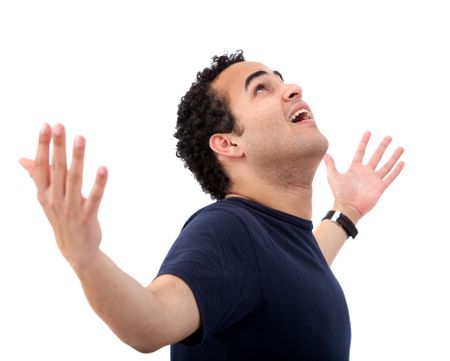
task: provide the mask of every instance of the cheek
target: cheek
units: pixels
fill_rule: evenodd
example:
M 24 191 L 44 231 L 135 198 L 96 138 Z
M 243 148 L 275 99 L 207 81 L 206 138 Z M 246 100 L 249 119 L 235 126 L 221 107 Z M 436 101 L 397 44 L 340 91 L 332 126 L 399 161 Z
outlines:
M 266 148 L 273 146 L 279 146 L 279 142 L 286 138 L 287 134 L 289 131 L 289 125 L 286 121 L 278 103 L 268 102 L 262 106 L 259 104 L 247 105 L 239 109 L 240 110 L 239 115 L 237 113 L 237 118 L 244 128 L 244 132 L 242 135 L 243 145 L 250 153 L 254 148 L 256 152 L 263 147 Z
M 284 117 L 283 110 L 279 101 L 273 97 L 269 96 L 260 96 L 262 97 L 252 102 L 239 102 L 239 112 L 242 117 L 248 118 L 248 120 L 254 124 L 264 123 L 266 125 L 274 124 L 285 118 Z
M 279 127 L 267 126 L 263 127 L 261 126 L 257 126 L 250 129 L 245 129 L 242 139 L 243 143 L 244 151 L 249 157 L 253 158 L 272 156 L 280 152 L 287 139 L 286 135 Z

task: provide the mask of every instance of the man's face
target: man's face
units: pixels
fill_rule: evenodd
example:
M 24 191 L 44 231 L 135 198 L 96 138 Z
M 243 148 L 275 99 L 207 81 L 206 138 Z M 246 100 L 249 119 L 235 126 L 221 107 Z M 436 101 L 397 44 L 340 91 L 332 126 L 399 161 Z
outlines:
M 260 169 L 267 169 L 276 166 L 285 167 L 295 167 L 298 161 L 306 165 L 304 161 L 310 159 L 318 163 L 328 148 L 328 142 L 318 129 L 311 111 L 307 104 L 302 100 L 302 90 L 299 86 L 291 84 L 285 84 L 279 73 L 270 69 L 263 64 L 252 62 L 240 62 L 233 65 L 224 70 L 212 84 L 213 89 L 227 98 L 232 112 L 238 124 L 244 131 L 237 141 L 242 148 L 249 164 Z

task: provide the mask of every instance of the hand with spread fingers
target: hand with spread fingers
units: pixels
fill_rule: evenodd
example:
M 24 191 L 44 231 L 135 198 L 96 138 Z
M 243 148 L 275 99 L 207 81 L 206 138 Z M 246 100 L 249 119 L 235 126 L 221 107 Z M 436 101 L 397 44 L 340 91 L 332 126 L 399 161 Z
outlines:
M 65 130 L 62 124 L 57 124 L 51 129 L 49 125 L 45 124 L 40 131 L 38 147 L 35 160 L 24 158 L 20 159 L 20 163 L 29 173 L 37 188 L 39 201 L 54 231 L 58 246 L 64 256 L 74 268 L 78 268 L 89 262 L 97 253 L 101 240 L 101 230 L 97 216 L 99 207 L 105 188 L 107 177 L 107 169 L 101 166 L 97 173 L 95 183 L 88 197 L 83 197 L 82 192 L 83 165 L 85 149 L 85 139 L 81 136 L 77 136 L 74 141 L 72 161 L 68 170 L 67 166 Z M 50 144 L 53 140 L 53 146 L 50 163 Z
M 152 352 L 165 345 L 174 343 L 186 337 L 200 327 L 200 316 L 194 297 L 188 286 L 179 278 L 168 275 L 160 277 L 149 286 L 145 287 L 117 266 L 99 247 L 102 237 L 97 215 L 107 180 L 107 170 L 103 167 L 99 168 L 94 185 L 88 197 L 84 199 L 82 192 L 83 165 L 85 149 L 85 139 L 79 135 L 74 141 L 72 161 L 68 169 L 66 159 L 65 129 L 61 124 L 56 124 L 52 129 L 46 123 L 40 132 L 38 149 L 35 160 L 24 158 L 20 159 L 20 163 L 29 173 L 36 184 L 39 200 L 53 228 L 59 248 L 78 276 L 88 301 L 94 310 L 123 341 L 141 352 Z M 53 148 L 50 162 L 50 144 L 53 140 Z
M 210 66 L 197 73 L 196 79 L 179 104 L 176 123 L 176 154 L 199 182 L 203 190 L 217 201 L 195 212 L 185 224 L 150 284 L 145 287 L 115 264 L 100 248 L 102 236 L 97 213 L 108 180 L 105 167 L 99 167 L 93 188 L 86 199 L 82 194 L 82 187 L 85 140 L 80 136 L 75 138 L 71 165 L 67 166 L 65 131 L 61 124 L 42 126 L 35 160 L 22 158 L 20 162 L 36 183 L 39 200 L 52 226 L 61 252 L 75 270 L 90 305 L 120 339 L 140 352 L 153 352 L 166 345 L 171 345 L 172 360 L 267 359 L 325 359 L 349 360 L 351 338 L 350 315 L 342 288 L 329 267 L 348 238 L 358 234 L 355 224 L 376 205 L 382 195 L 404 168 L 401 146 L 383 161 L 383 157 L 392 139 L 385 136 L 368 161 L 363 161 L 371 133 L 364 133 L 348 170 L 340 174 L 331 155 L 324 156 L 330 186 L 334 195 L 334 206 L 312 232 L 312 185 L 315 173 L 328 145 L 302 96 L 304 90 L 298 85 L 284 82 L 279 72 L 260 63 L 245 61 L 241 50 L 233 54 L 214 56 Z M 312 327 L 315 331 L 314 341 L 309 339 Z M 290 337 L 278 337 L 279 332 Z M 265 307 L 258 307 L 263 299 Z
M 328 181 L 334 195 L 335 203 L 334 208 L 345 212 L 352 220 L 355 223 L 374 207 L 384 192 L 401 172 L 404 166 L 404 162 L 399 160 L 404 150 L 402 147 L 398 147 L 384 165 L 377 169 L 382 158 L 387 148 L 393 139 L 388 136 L 385 137 L 374 152 L 367 164 L 363 164 L 363 160 L 370 137 L 370 132 L 366 132 L 363 136 L 356 151 L 349 169 L 344 173 L 338 173 L 333 159 L 329 154 L 325 155 L 324 160 L 327 167 L 328 177 Z

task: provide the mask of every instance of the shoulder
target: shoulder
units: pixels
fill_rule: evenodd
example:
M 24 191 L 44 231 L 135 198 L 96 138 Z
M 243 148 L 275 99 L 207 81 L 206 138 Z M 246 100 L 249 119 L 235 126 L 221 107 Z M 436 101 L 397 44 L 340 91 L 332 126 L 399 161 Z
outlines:
M 183 226 L 182 232 L 194 228 L 210 229 L 221 230 L 235 228 L 241 229 L 242 231 L 247 229 L 247 224 L 250 219 L 254 217 L 251 211 L 242 206 L 237 203 L 229 202 L 222 200 L 207 206 L 199 210 L 190 217 Z
M 172 246 L 168 255 L 168 259 L 193 259 L 202 260 L 202 262 L 221 259 L 227 259 L 232 256 L 239 260 L 244 254 L 254 259 L 254 247 L 250 223 L 247 219 L 250 217 L 245 209 L 240 209 L 239 205 L 229 204 L 226 202 L 220 201 L 203 208 L 192 215 L 185 224 L 179 235 Z

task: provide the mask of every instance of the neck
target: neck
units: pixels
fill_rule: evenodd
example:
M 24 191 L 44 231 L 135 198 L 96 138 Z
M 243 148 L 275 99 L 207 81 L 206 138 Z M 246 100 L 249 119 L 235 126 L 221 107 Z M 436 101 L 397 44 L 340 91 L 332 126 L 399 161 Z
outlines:
M 240 197 L 248 199 L 268 207 L 305 219 L 310 220 L 312 217 L 312 187 L 299 185 L 288 187 L 277 187 L 276 185 L 268 184 L 263 184 L 253 181 L 251 185 L 238 187 L 232 187 L 225 197 Z
M 234 196 L 246 198 L 261 204 L 304 219 L 311 220 L 312 216 L 312 184 L 314 176 L 320 160 L 315 159 L 308 161 L 296 162 L 294 167 L 288 162 L 277 164 L 277 167 L 270 166 L 263 168 L 250 168 L 245 164 L 241 167 L 235 167 L 231 173 L 232 184 L 227 193 L 227 197 Z

